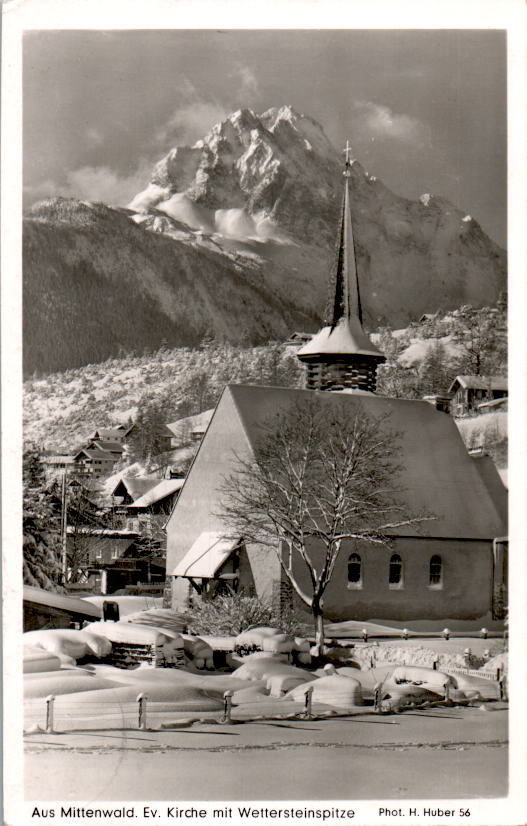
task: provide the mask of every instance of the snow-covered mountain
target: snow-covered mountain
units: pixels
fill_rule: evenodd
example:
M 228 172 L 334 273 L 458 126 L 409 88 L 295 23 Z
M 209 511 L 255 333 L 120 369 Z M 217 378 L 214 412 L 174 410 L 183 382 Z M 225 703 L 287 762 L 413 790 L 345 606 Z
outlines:
M 63 369 L 114 355 L 122 348 L 139 350 L 164 338 L 170 346 L 195 343 L 205 332 L 249 344 L 286 336 L 293 329 L 316 330 L 324 307 L 327 278 L 333 255 L 342 193 L 342 157 L 315 121 L 287 106 L 258 115 L 248 109 L 235 112 L 193 146 L 175 147 L 155 165 L 149 181 L 124 209 L 56 199 L 36 205 L 25 220 L 25 371 Z M 494 303 L 507 283 L 505 253 L 483 231 L 475 219 L 440 197 L 428 194 L 415 201 L 397 196 L 355 161 L 350 181 L 351 207 L 363 306 L 367 324 L 401 326 L 425 312 Z

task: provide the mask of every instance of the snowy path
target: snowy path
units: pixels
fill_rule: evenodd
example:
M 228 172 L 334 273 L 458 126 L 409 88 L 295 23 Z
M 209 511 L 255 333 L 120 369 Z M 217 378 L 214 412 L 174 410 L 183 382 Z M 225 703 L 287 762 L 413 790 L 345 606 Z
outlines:
M 507 710 L 497 704 L 489 704 L 487 711 L 476 708 L 439 709 L 373 718 L 368 716 L 326 721 L 271 721 L 231 726 L 196 727 L 179 731 L 149 732 L 132 731 L 81 732 L 59 735 L 33 735 L 26 737 L 26 797 L 35 800 L 177 800 L 338 799 L 499 796 L 507 794 Z

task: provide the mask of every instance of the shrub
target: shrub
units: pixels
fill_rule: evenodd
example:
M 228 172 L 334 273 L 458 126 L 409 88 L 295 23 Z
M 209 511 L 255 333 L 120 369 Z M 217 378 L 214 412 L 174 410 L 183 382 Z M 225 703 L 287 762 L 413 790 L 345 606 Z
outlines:
M 286 608 L 279 609 L 268 603 L 263 602 L 257 597 L 242 593 L 218 595 L 212 599 L 201 599 L 194 605 L 189 614 L 188 632 L 194 634 L 226 635 L 233 636 L 252 628 L 263 626 L 271 626 L 291 635 L 304 635 L 307 627 L 296 615 L 292 609 Z

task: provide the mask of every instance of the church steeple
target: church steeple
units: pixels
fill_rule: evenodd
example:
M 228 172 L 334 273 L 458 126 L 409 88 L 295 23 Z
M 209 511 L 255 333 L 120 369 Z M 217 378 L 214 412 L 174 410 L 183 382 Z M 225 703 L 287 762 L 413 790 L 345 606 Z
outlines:
M 386 359 L 370 340 L 362 328 L 362 313 L 349 199 L 349 180 L 351 173 L 350 147 L 347 141 L 344 175 L 345 181 L 341 217 L 335 261 L 329 280 L 328 300 L 325 315 L 325 326 L 297 354 L 299 359 L 307 365 L 307 389 L 341 390 L 347 388 L 375 391 L 377 365 Z

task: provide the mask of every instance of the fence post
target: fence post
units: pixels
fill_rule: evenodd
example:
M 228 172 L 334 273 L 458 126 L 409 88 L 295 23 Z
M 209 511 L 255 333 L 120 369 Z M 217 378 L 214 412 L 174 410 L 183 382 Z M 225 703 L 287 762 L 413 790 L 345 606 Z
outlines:
M 505 671 L 501 672 L 501 669 L 498 669 L 499 676 L 498 674 L 499 697 L 502 702 L 503 701 L 507 700 L 506 679 Z
M 146 694 L 142 693 L 137 696 L 136 701 L 137 699 L 138 704 L 138 728 L 144 730 L 148 727 L 146 725 L 147 719 L 147 709 L 146 707 L 148 698 Z
M 303 715 L 302 715 L 305 719 L 310 720 L 312 719 L 312 701 L 313 687 L 309 686 L 304 693 L 305 705 Z
M 221 722 L 227 724 L 232 724 L 231 714 L 232 710 L 232 701 L 233 691 L 228 690 L 224 692 L 224 711 L 222 719 L 221 717 Z
M 382 691 L 383 683 L 379 681 L 374 687 L 374 712 L 380 713 L 381 709 L 382 697 Z
M 55 695 L 49 695 L 46 699 L 46 733 L 54 733 L 54 707 Z

